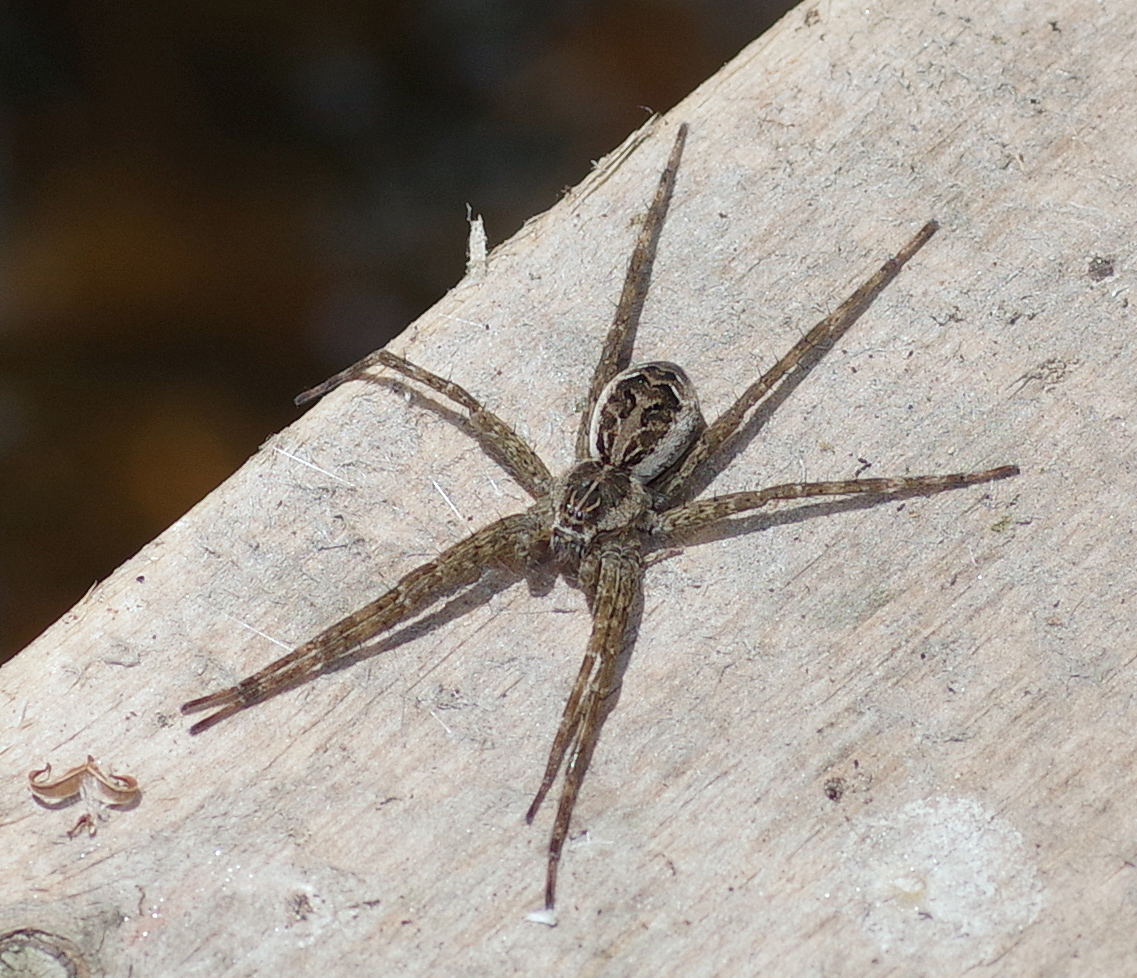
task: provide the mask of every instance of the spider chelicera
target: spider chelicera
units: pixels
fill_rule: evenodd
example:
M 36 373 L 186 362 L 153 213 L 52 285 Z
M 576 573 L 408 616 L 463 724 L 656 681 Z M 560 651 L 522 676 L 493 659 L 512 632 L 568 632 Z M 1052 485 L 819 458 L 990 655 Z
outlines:
M 552 744 L 542 780 L 525 818 L 530 823 L 564 766 L 563 787 L 548 848 L 544 911 L 532 916 L 553 924 L 558 867 L 574 807 L 608 707 L 619 684 L 619 663 L 632 638 L 632 619 L 641 599 L 645 553 L 666 541 L 677 541 L 719 520 L 781 500 L 868 493 L 886 499 L 938 492 L 1017 475 L 1017 466 L 1003 466 L 973 473 L 795 483 L 689 501 L 686 496 L 699 470 L 713 467 L 720 450 L 762 400 L 803 371 L 843 335 L 939 227 L 931 221 L 844 302 L 820 322 L 711 425 L 705 424 L 692 383 L 681 368 L 667 361 L 629 365 L 637 325 L 648 287 L 657 243 L 669 205 L 688 131 L 682 124 L 631 257 L 619 305 L 596 366 L 577 433 L 574 465 L 555 478 L 539 456 L 514 430 L 460 386 L 382 349 L 297 398 L 298 405 L 312 401 L 375 366 L 385 366 L 431 389 L 466 410 L 472 431 L 502 466 L 536 500 L 527 510 L 495 521 L 404 576 L 392 589 L 235 686 L 184 704 L 181 712 L 216 711 L 190 728 L 195 735 L 243 709 L 316 676 L 353 655 L 361 645 L 481 578 L 486 569 L 497 564 L 519 569 L 545 562 L 583 589 L 593 618 L 591 637 Z

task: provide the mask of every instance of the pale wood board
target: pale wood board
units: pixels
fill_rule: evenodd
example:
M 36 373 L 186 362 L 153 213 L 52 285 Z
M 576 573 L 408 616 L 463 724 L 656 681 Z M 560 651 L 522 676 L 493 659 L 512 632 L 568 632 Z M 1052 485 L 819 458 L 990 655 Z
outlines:
M 639 356 L 682 361 L 712 415 L 932 216 L 944 228 L 714 484 L 716 492 L 803 478 L 849 478 L 867 458 L 878 475 L 957 471 L 1018 462 L 1022 476 L 991 486 L 796 520 L 700 544 L 651 568 L 639 642 L 583 792 L 562 873 L 558 928 L 524 921 L 540 904 L 550 805 L 531 828 L 522 821 L 589 629 L 582 596 L 562 584 L 541 597 L 518 585 L 406 644 L 266 703 L 192 740 L 177 705 L 243 677 L 370 598 L 420 561 L 527 499 L 481 451 L 426 403 L 385 383 L 348 385 L 311 410 L 3 669 L 0 756 L 0 932 L 31 927 L 69 937 L 94 975 L 787 975 L 1130 975 L 1137 972 L 1137 666 L 1134 648 L 1135 532 L 1133 241 L 1137 239 L 1137 10 L 1117 0 L 1014 3 L 837 0 L 802 6 L 488 259 L 393 346 L 483 397 L 559 470 L 569 462 L 576 415 L 643 210 L 680 119 L 692 128 L 641 331 Z M 30 769 L 80 764 L 88 754 L 142 782 L 141 805 L 109 816 L 94 839 L 65 837 L 79 809 L 44 810 L 26 788 Z M 1113 275 L 1091 276 L 1095 256 L 1112 260 Z

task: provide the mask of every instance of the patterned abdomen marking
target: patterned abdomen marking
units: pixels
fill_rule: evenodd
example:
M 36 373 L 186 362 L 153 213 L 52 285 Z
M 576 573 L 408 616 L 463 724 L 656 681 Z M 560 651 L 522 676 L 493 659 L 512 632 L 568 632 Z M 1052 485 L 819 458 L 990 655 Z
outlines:
M 605 464 L 628 472 L 643 484 L 649 482 L 677 461 L 706 427 L 693 386 L 684 371 L 674 363 L 658 361 L 635 365 L 616 375 L 601 392 L 591 423 L 590 442 L 592 457 Z

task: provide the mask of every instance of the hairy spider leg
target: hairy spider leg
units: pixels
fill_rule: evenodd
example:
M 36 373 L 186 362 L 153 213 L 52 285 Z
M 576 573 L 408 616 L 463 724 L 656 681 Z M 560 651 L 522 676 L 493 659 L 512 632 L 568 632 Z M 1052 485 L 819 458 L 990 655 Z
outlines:
M 677 468 L 652 486 L 668 505 L 678 500 L 695 470 L 713 455 L 740 426 L 747 413 L 783 379 L 792 374 L 809 352 L 829 348 L 853 325 L 897 275 L 908 261 L 923 247 L 939 228 L 938 222 L 930 221 L 895 255 L 888 260 L 832 313 L 814 326 L 769 370 L 749 387 L 714 423 L 707 427 Z
M 667 164 L 661 175 L 655 196 L 643 220 L 642 227 L 628 264 L 621 296 L 592 379 L 578 429 L 575 450 L 576 461 L 590 458 L 590 425 L 600 394 L 611 379 L 629 365 L 638 325 L 649 286 L 659 238 L 669 207 L 688 130 L 687 122 L 679 127 Z
M 886 495 L 892 497 L 911 495 L 927 495 L 971 485 L 1000 480 L 1021 474 L 1018 466 L 1008 465 L 977 472 L 890 478 L 880 478 L 784 484 L 759 490 L 745 491 L 692 501 L 656 515 L 654 523 L 658 533 L 669 534 L 690 533 L 733 515 L 760 508 L 775 500 L 792 500 L 818 496 L 865 494 Z
M 633 530 L 605 543 L 598 555 L 592 616 L 593 626 L 585 659 L 590 672 L 584 693 L 580 696 L 585 670 L 584 664 L 562 719 L 541 786 L 525 818 L 531 822 L 551 784 L 570 744 L 562 788 L 548 849 L 545 901 L 546 910 L 554 909 L 558 866 L 577 799 L 603 724 L 607 702 L 616 689 L 618 664 L 627 640 L 630 617 L 642 598 L 643 570 L 641 533 Z
M 342 657 L 353 653 L 361 644 L 413 616 L 457 588 L 475 582 L 489 564 L 527 562 L 540 541 L 547 522 L 544 506 L 537 504 L 527 510 L 493 522 L 404 576 L 395 586 L 375 600 L 234 686 L 181 705 L 183 715 L 214 708 L 218 711 L 191 726 L 190 734 L 199 734 L 236 712 L 314 677 Z
M 975 473 L 789 484 L 679 504 L 694 470 L 715 455 L 740 426 L 748 413 L 782 381 L 793 376 L 811 351 L 822 352 L 844 334 L 939 227 L 930 221 L 832 314 L 821 321 L 699 437 L 684 459 L 652 484 L 656 510 L 600 540 L 585 555 L 581 566 L 563 568 L 577 574 L 588 596 L 593 624 L 588 648 L 564 710 L 539 789 L 525 817 L 531 822 L 563 767 L 564 779 L 548 849 L 545 910 L 553 910 L 558 869 L 576 801 L 617 683 L 620 658 L 629 640 L 629 623 L 642 598 L 644 537 L 690 532 L 733 515 L 781 501 L 828 495 L 873 494 L 896 497 L 937 492 L 1018 475 L 1017 466 L 1005 466 Z M 236 686 L 185 704 L 182 711 L 218 710 L 190 728 L 196 734 L 249 705 L 305 681 L 356 650 L 359 645 L 429 607 L 445 595 L 477 580 L 486 564 L 522 564 L 544 556 L 553 520 L 550 492 L 555 483 L 544 463 L 514 430 L 460 386 L 382 349 L 296 398 L 299 405 L 313 399 L 381 364 L 434 390 L 465 410 L 473 432 L 508 473 L 538 501 L 525 512 L 493 523 L 405 576 L 387 593 Z M 687 133 L 685 124 L 681 125 L 629 263 L 619 304 L 594 373 L 576 442 L 577 462 L 590 456 L 589 429 L 601 390 L 628 364 Z
M 376 366 L 388 367 L 436 391 L 466 410 L 469 422 L 480 441 L 490 449 L 492 455 L 514 480 L 536 499 L 545 495 L 552 477 L 546 465 L 531 446 L 508 424 L 458 384 L 422 368 L 387 350 L 378 350 L 328 380 L 297 396 L 296 403 L 301 405 L 324 395 L 347 382 L 361 378 L 368 370 Z
M 581 716 L 581 703 L 593 674 L 596 660 L 596 653 L 591 640 L 583 658 L 575 681 L 562 713 L 562 717 L 550 751 L 541 783 L 525 816 L 525 822 L 531 824 L 559 772 L 566 752 L 576 734 Z

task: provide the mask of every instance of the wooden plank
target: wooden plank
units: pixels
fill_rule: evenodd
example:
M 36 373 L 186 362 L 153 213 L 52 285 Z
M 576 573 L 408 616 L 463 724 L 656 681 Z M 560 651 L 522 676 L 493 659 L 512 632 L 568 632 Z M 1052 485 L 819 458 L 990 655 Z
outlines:
M 652 567 L 637 648 L 583 792 L 561 878 L 559 927 L 535 926 L 551 810 L 522 823 L 589 627 L 581 595 L 560 583 L 543 596 L 518 586 L 470 603 L 464 615 L 191 738 L 177 705 L 251 672 L 344 614 L 465 533 L 526 503 L 524 495 L 426 400 L 383 379 L 342 388 L 268 443 L 244 468 L 98 588 L 2 671 L 0 934 L 28 928 L 64 938 L 92 974 L 847 975 L 1131 975 L 1137 912 L 1137 826 L 1125 801 L 1134 790 L 1132 377 L 1136 373 L 1128 255 L 1134 237 L 1134 11 L 1128 5 L 1058 0 L 1047 6 L 834 2 L 801 6 L 553 208 L 527 226 L 393 344 L 397 352 L 464 385 L 517 425 L 556 470 L 569 462 L 576 411 L 618 294 L 625 261 L 678 120 L 692 128 L 641 331 L 640 356 L 682 361 L 712 415 L 932 216 L 944 228 L 715 483 L 716 492 L 811 477 L 905 474 L 1020 464 L 1020 479 L 899 504 L 749 522 L 750 532 L 708 541 Z M 32 800 L 27 771 L 80 765 L 88 756 L 141 782 L 141 804 L 109 815 L 96 836 L 66 837 L 81 808 L 49 811 Z

